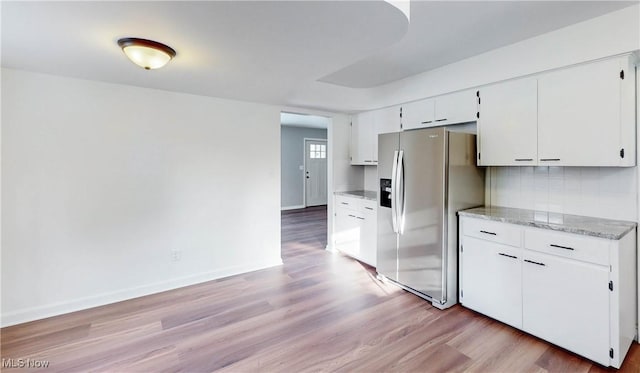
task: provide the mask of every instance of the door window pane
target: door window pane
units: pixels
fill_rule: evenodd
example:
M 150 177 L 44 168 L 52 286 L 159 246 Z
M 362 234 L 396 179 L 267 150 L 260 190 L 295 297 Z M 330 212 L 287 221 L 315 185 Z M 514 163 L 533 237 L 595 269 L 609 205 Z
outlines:
M 326 157 L 326 144 L 309 144 L 309 158 L 314 159 L 325 159 Z

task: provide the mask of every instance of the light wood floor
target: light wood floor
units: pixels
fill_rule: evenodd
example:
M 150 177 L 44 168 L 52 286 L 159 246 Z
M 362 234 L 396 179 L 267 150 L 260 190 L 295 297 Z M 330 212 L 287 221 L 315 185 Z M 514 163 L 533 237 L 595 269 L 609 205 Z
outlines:
M 314 371 L 374 372 L 392 371 L 419 372 L 469 371 L 480 372 L 598 372 L 607 370 L 573 354 L 460 306 L 441 311 L 412 295 L 377 281 L 372 268 L 345 257 L 322 250 L 326 243 L 326 208 L 320 207 L 282 213 L 283 266 L 232 277 L 93 309 L 2 329 L 1 352 L 3 358 L 31 358 L 49 360 L 52 371 L 166 371 L 291 372 Z M 620 371 L 640 373 L 640 347 L 635 343 Z

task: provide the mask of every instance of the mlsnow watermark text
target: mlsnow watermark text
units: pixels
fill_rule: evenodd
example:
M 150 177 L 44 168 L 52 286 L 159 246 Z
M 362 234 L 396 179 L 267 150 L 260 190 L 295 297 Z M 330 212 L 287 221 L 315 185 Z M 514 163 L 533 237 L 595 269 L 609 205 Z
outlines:
M 49 361 L 45 360 L 37 360 L 29 358 L 1 358 L 1 368 L 27 368 L 31 369 L 38 368 L 49 368 Z

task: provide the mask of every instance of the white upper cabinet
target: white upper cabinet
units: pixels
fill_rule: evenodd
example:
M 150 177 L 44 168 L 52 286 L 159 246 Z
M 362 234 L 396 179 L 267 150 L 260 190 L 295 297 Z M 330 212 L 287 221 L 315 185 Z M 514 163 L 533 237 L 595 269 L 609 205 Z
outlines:
M 370 165 L 374 164 L 373 150 L 374 132 L 375 129 L 372 112 L 363 112 L 352 117 L 351 126 L 351 165 Z
M 365 112 L 360 113 L 352 117 L 351 140 L 351 165 L 377 165 L 377 148 L 378 134 L 400 131 L 400 105 L 388 108 Z
M 521 165 L 536 165 L 537 156 L 537 79 L 527 78 L 494 85 L 478 89 L 479 101 L 478 136 L 478 165 L 486 166 Z
M 435 98 L 435 121 L 436 125 L 444 125 L 471 122 L 476 121 L 477 108 L 477 103 L 476 90 L 468 90 L 442 96 Z
M 535 77 L 515 80 L 479 89 L 478 150 L 478 164 L 485 166 L 537 165 L 544 166 L 630 166 L 636 165 L 635 110 L 635 84 L 636 74 L 633 56 L 624 56 L 579 65 L 542 74 Z
M 403 105 L 403 111 L 402 128 L 405 130 L 469 122 L 476 120 L 477 102 L 474 90 L 469 90 L 413 102 Z
M 403 130 L 407 130 L 426 127 L 435 126 L 435 99 L 431 98 L 408 103 L 402 106 L 402 126 Z
M 636 61 L 634 55 L 626 55 L 583 64 L 474 89 L 421 100 L 398 106 L 358 114 L 353 118 L 351 152 L 351 165 L 377 165 L 377 135 L 383 133 L 477 121 L 477 164 L 481 166 L 609 166 L 630 167 L 636 165 Z
M 373 145 L 372 149 L 374 161 L 377 165 L 378 157 L 377 147 L 378 143 L 378 134 L 397 132 L 401 130 L 400 106 L 394 106 L 388 108 L 372 111 L 374 124 Z
M 538 81 L 538 165 L 589 166 L 635 166 L 635 143 L 633 143 L 635 122 L 633 99 L 635 82 L 635 69 L 631 68 L 629 58 L 623 57 L 590 63 L 541 75 Z
M 377 134 L 397 132 L 401 130 L 400 125 L 401 121 L 400 114 L 400 105 L 391 107 L 372 111 L 373 116 Z

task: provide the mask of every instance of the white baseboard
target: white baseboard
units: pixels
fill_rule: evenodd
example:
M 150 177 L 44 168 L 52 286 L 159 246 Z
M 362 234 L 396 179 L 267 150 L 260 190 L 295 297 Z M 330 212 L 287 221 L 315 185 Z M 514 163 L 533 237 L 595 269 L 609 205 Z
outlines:
M 297 209 L 302 209 L 306 207 L 303 205 L 297 205 L 295 206 L 289 206 L 281 207 L 281 211 Z
M 113 303 L 200 283 L 217 279 L 282 265 L 281 257 L 269 262 L 251 263 L 244 265 L 234 266 L 216 270 L 154 283 L 127 289 L 111 292 L 40 306 L 28 308 L 2 314 L 0 326 L 4 327 L 41 319 Z

